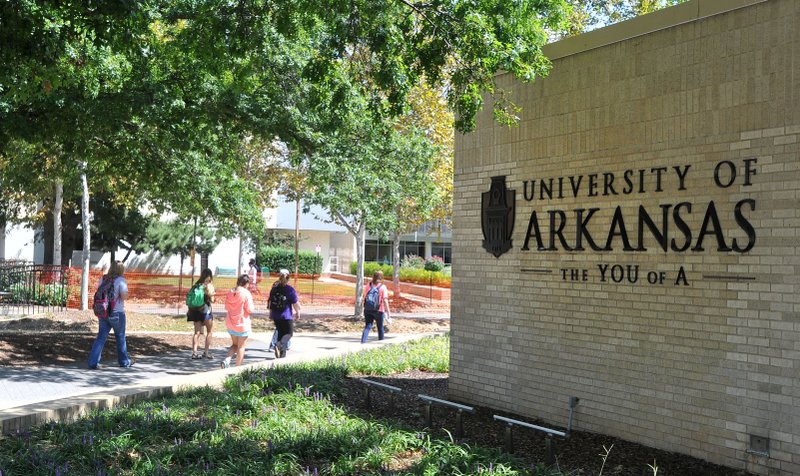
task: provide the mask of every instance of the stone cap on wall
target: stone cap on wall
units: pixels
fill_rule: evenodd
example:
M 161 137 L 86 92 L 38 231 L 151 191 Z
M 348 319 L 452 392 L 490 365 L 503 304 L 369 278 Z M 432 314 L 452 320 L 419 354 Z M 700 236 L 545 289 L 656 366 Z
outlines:
M 602 28 L 564 39 L 544 46 L 542 51 L 550 60 L 554 60 L 615 43 L 682 24 L 764 2 L 769 0 L 690 0 L 684 3 Z

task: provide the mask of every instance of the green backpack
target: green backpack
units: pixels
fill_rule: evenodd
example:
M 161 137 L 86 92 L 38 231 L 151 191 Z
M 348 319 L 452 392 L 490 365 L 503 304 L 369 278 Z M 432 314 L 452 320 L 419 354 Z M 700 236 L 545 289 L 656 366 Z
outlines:
M 203 284 L 195 284 L 189 291 L 186 296 L 186 303 L 189 308 L 199 308 L 204 306 L 205 302 L 205 290 Z

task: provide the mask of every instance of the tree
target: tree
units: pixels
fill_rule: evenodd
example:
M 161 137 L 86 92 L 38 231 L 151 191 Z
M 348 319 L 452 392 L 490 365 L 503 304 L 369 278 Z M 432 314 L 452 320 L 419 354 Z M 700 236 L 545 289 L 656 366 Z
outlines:
M 17 150 L 43 151 L 53 164 L 51 179 L 56 183 L 67 183 L 65 174 L 69 172 L 80 177 L 84 243 L 84 265 L 81 293 L 82 309 L 88 306 L 88 264 L 90 236 L 89 211 L 89 158 L 93 156 L 93 147 L 110 125 L 117 124 L 117 114 L 126 108 L 121 103 L 112 101 L 100 108 L 96 97 L 120 91 L 129 64 L 122 50 L 133 51 L 138 46 L 136 32 L 146 31 L 147 22 L 142 10 L 118 5 L 84 9 L 81 5 L 23 1 L 4 4 L 2 8 L 2 43 L 4 47 L 0 53 L 0 151 L 8 160 L 9 142 L 18 144 Z M 28 209 L 32 200 L 38 198 L 35 193 L 27 195 L 20 205 Z M 23 179 L 17 192 L 26 190 L 27 183 Z M 125 120 L 129 114 L 118 114 Z M 10 160 L 19 159 L 16 153 Z
M 400 270 L 400 235 L 419 226 L 430 218 L 436 208 L 441 202 L 437 194 L 433 175 L 435 150 L 425 136 L 417 131 L 404 128 L 396 145 L 395 153 L 389 160 L 395 160 L 402 164 L 407 163 L 415 167 L 399 167 L 396 178 L 403 185 L 397 188 L 392 199 L 384 202 L 385 207 L 383 213 L 392 217 L 386 230 L 370 228 L 373 233 L 382 235 L 388 230 L 393 242 L 393 285 L 395 297 L 401 295 L 399 274 Z
M 138 208 L 131 208 L 114 203 L 113 197 L 104 192 L 93 196 L 89 206 L 93 211 L 92 236 L 92 248 L 106 252 L 110 252 L 112 261 L 116 260 L 115 253 L 119 247 L 128 251 L 121 261 L 125 262 L 141 241 L 145 240 L 148 228 L 153 218 L 144 216 Z
M 430 87 L 422 81 L 409 96 L 409 108 L 399 121 L 401 133 L 414 133 L 421 130 L 433 146 L 433 165 L 427 177 L 417 177 L 400 190 L 403 195 L 398 206 L 385 212 L 396 215 L 396 227 L 390 231 L 393 244 L 393 284 L 395 296 L 401 296 L 400 281 L 400 235 L 420 227 L 424 223 L 431 220 L 449 222 L 452 212 L 454 143 L 453 130 L 453 116 L 448 107 L 442 91 Z
M 179 289 L 182 285 L 183 268 L 185 258 L 193 251 L 202 254 L 210 254 L 220 244 L 221 238 L 217 231 L 208 227 L 200 227 L 196 229 L 192 224 L 187 224 L 185 220 L 178 219 L 168 222 L 152 222 L 148 228 L 145 239 L 136 246 L 138 253 L 153 250 L 166 257 L 180 255 Z
M 523 0 L 514 2 L 492 0 L 433 2 L 355 0 L 324 2 L 287 2 L 275 12 L 278 23 L 294 26 L 299 22 L 306 28 L 313 24 L 321 25 L 318 52 L 304 74 L 315 83 L 326 82 L 332 85 L 329 100 L 337 101 L 342 92 L 336 85 L 344 61 L 356 58 L 376 93 L 370 105 L 379 116 L 386 109 L 396 114 L 402 111 L 407 94 L 423 78 L 433 86 L 447 80 L 446 98 L 456 116 L 455 125 L 459 131 L 473 130 L 475 116 L 482 106 L 485 93 L 491 97 L 496 118 L 504 123 L 513 122 L 515 107 L 497 87 L 494 79 L 496 72 L 505 71 L 525 82 L 546 74 L 551 63 L 541 52 L 548 30 L 559 29 L 569 10 L 564 0 Z
M 188 0 L 92 3 L 21 0 L 0 5 L 0 155 L 7 156 L 11 141 L 44 151 L 54 164 L 53 183 L 82 183 L 79 192 L 87 204 L 89 192 L 108 191 L 130 208 L 148 204 L 157 212 L 172 211 L 185 218 L 203 214 L 216 219 L 220 230 L 229 235 L 261 226 L 257 193 L 242 175 L 246 170 L 238 145 L 249 133 L 267 139 L 280 138 L 301 155 L 316 156 L 316 150 L 353 111 L 329 114 L 324 121 L 307 120 L 317 107 L 333 111 L 351 91 L 351 78 L 360 77 L 368 82 L 367 107 L 355 109 L 379 122 L 402 112 L 408 91 L 424 77 L 431 84 L 446 83 L 447 101 L 455 111 L 458 130 L 471 130 L 485 93 L 493 97 L 497 119 L 512 122 L 514 108 L 495 87 L 494 75 L 502 69 L 527 82 L 548 71 L 549 63 L 540 51 L 548 28 L 557 27 L 567 11 L 563 0 L 490 0 L 423 3 L 366 0 L 318 2 L 304 0 L 236 2 Z M 83 205 L 85 236 L 90 234 L 90 209 Z M 352 60 L 357 59 L 360 74 L 351 74 Z M 26 195 L 26 204 L 36 203 L 40 197 Z
M 397 227 L 397 215 L 386 210 L 396 210 L 406 198 L 404 190 L 420 191 L 417 182 L 429 183 L 429 175 L 432 164 L 433 149 L 425 136 L 413 129 L 401 130 L 396 120 L 389 117 L 381 119 L 367 112 L 369 105 L 368 97 L 361 93 L 360 85 L 354 82 L 351 91 L 342 99 L 349 102 L 341 108 L 330 111 L 320 111 L 320 119 L 346 110 L 348 117 L 312 154 L 302 157 L 307 176 L 308 201 L 326 209 L 335 222 L 346 228 L 356 239 L 357 282 L 355 296 L 355 315 L 362 315 L 361 299 L 364 277 L 364 243 L 367 229 L 385 235 Z
M 566 25 L 566 29 L 559 36 L 573 36 L 592 29 L 612 24 L 656 11 L 663 8 L 683 3 L 688 0 L 568 0 L 571 10 Z
M 218 105 L 219 88 L 191 96 L 178 97 L 174 83 L 195 85 L 203 75 L 186 74 L 190 64 L 181 69 L 175 55 L 151 54 L 170 39 L 158 34 L 154 2 L 113 3 L 95 6 L 23 1 L 3 4 L 0 33 L 4 47 L 0 53 L 0 163 L 18 163 L 21 155 L 46 157 L 49 181 L 46 187 L 31 187 L 38 179 L 20 167 L 3 169 L 5 183 L 14 187 L 3 191 L 18 197 L 16 218 L 33 222 L 42 220 L 28 217 L 36 202 L 54 202 L 44 193 L 52 193 L 53 183 L 83 183 L 79 190 L 87 203 L 90 190 L 108 191 L 132 209 L 150 201 L 159 210 L 176 209 L 186 214 L 206 212 L 216 217 L 242 217 L 240 225 L 250 226 L 258 221 L 247 187 L 237 187 L 237 156 L 229 152 L 228 146 L 237 134 L 225 132 L 213 118 L 181 103 L 188 99 Z M 83 206 L 85 235 L 89 236 L 89 207 Z M 165 70 L 170 74 L 185 75 L 168 81 L 159 73 Z

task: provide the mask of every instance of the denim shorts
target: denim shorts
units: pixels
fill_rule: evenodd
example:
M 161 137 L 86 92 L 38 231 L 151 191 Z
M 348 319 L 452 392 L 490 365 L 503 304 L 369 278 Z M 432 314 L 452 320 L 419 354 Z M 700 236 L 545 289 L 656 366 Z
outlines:
M 233 336 L 243 337 L 247 337 L 250 335 L 250 331 L 240 332 L 238 332 L 228 329 L 228 333 Z

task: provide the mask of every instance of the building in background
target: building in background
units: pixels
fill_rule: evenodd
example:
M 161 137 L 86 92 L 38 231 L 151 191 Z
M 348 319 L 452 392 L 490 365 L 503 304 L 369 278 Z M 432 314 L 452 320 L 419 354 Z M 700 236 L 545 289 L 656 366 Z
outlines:
M 300 214 L 300 249 L 314 252 L 319 247 L 323 262 L 323 273 L 340 272 L 349 273 L 350 265 L 356 258 L 356 239 L 342 226 L 331 222 L 326 211 L 319 206 L 311 206 L 308 212 Z M 429 223 L 412 233 L 401 235 L 400 257 L 412 254 L 423 257 L 440 256 L 449 264 L 451 260 L 451 231 L 447 227 Z M 272 230 L 294 234 L 297 206 L 295 202 L 280 201 L 273 214 L 274 220 L 268 222 L 268 226 Z M 365 260 L 392 264 L 392 243 L 368 234 L 365 245 Z
M 319 252 L 323 259 L 323 273 L 350 273 L 350 265 L 356 258 L 356 240 L 344 227 L 332 222 L 324 209 L 312 205 L 306 213 L 301 212 L 299 225 L 300 233 L 299 248 L 303 251 Z M 423 257 L 441 256 L 448 265 L 451 261 L 451 233 L 449 228 L 430 223 L 415 232 L 401 236 L 401 256 L 412 254 Z M 36 240 L 36 231 L 24 227 L 8 225 L 0 230 L 0 259 L 18 259 L 42 264 L 44 257 L 44 243 Z M 192 273 L 192 264 L 189 257 L 185 258 L 182 265 L 179 255 L 165 257 L 155 252 L 130 255 L 126 263 L 128 269 L 167 274 Z M 223 274 L 235 274 L 239 258 L 240 238 L 223 239 L 208 258 L 208 268 Z M 264 215 L 269 230 L 294 237 L 297 208 L 296 202 L 279 201 L 276 207 L 265 211 Z M 392 244 L 368 234 L 365 246 L 365 261 L 392 263 Z M 108 268 L 111 253 L 91 252 L 90 263 L 93 268 Z M 245 250 L 241 258 L 240 270 L 246 269 L 246 264 L 254 253 Z M 80 266 L 82 250 L 74 250 L 71 262 L 72 266 Z M 194 268 L 197 275 L 200 271 L 199 256 Z M 118 250 L 117 257 L 125 256 L 125 250 Z
M 41 244 L 37 244 L 34 230 L 20 225 L 1 224 L 0 227 L 0 259 L 5 260 L 18 260 L 34 262 L 37 255 L 37 249 L 41 248 Z M 39 253 L 39 259 L 42 259 L 43 254 Z

